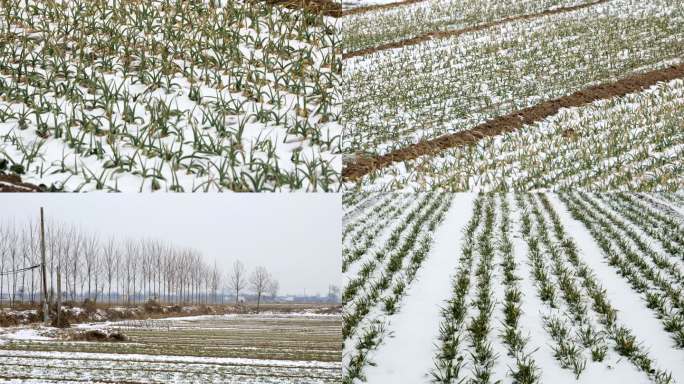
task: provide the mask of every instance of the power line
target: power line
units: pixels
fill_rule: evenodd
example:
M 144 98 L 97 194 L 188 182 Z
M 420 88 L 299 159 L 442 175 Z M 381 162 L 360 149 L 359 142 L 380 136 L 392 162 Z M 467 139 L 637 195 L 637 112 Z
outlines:
M 37 268 L 41 266 L 41 264 L 36 264 L 38 265 L 35 265 L 19 269 L 11 271 L 7 271 L 0 273 L 0 275 L 6 275 L 15 274 L 28 271 L 28 270 L 32 270 Z

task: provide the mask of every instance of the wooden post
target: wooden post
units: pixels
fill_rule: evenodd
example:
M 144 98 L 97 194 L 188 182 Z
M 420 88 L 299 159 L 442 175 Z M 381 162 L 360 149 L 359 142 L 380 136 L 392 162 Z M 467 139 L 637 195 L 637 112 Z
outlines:
M 60 265 L 58 265 L 57 268 L 57 305 L 56 309 L 57 323 L 56 323 L 58 327 L 61 327 L 61 299 L 62 295 L 61 288 L 61 276 Z
M 47 300 L 47 288 L 46 265 L 46 252 L 45 241 L 44 218 L 43 207 L 41 207 L 40 210 L 41 247 L 42 267 L 43 299 L 43 312 L 44 314 L 43 319 L 45 324 L 49 326 L 49 310 Z

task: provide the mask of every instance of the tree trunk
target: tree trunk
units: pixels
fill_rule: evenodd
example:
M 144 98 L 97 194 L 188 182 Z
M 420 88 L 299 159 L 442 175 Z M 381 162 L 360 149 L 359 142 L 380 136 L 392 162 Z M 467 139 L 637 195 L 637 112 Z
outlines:
M 60 268 L 58 265 L 57 270 L 57 302 L 56 313 L 57 321 L 56 323 L 58 327 L 61 326 L 61 293 L 62 295 L 61 288 L 61 277 Z
M 260 303 L 261 293 L 258 293 L 257 311 L 257 314 L 259 314 Z

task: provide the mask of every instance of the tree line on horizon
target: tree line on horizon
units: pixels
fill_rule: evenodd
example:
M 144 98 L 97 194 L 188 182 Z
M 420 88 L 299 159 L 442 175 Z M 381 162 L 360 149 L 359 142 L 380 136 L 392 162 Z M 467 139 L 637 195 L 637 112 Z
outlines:
M 205 261 L 199 250 L 176 246 L 170 242 L 143 238 L 120 239 L 114 236 L 104 238 L 76 226 L 53 222 L 46 227 L 45 236 L 48 299 L 51 303 L 55 299 L 57 274 L 60 270 L 62 286 L 62 300 L 105 302 L 109 304 L 134 305 L 151 300 L 168 304 L 224 304 L 227 292 L 233 294 L 236 306 L 250 294 L 257 299 L 257 307 L 265 300 L 275 300 L 279 290 L 279 281 L 263 266 L 258 266 L 250 272 L 240 260 L 235 260 L 229 271 L 222 271 L 215 262 L 210 264 Z M 35 303 L 41 299 L 40 250 L 40 225 L 32 222 L 22 225 L 7 221 L 0 224 L 0 304 L 6 296 L 11 308 L 18 303 Z M 331 284 L 327 298 L 337 303 L 339 296 L 339 288 Z

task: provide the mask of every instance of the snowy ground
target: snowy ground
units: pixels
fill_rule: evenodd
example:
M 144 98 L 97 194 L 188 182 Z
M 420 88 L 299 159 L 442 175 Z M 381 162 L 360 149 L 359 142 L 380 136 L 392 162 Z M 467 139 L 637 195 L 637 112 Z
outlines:
M 414 278 L 408 283 L 392 311 L 385 305 L 395 286 L 378 285 L 381 273 L 366 273 L 369 264 L 376 263 L 375 270 L 387 268 L 389 261 L 379 257 L 384 252 L 391 255 L 392 243 L 401 243 L 415 223 L 405 214 L 385 222 L 383 213 L 395 205 L 408 212 L 416 205 L 404 205 L 403 200 L 419 201 L 427 194 L 360 194 L 360 198 L 345 198 L 347 212 L 357 212 L 345 221 L 345 233 L 357 234 L 346 239 L 345 310 L 350 319 L 359 314 L 363 319 L 344 336 L 344 383 L 455 383 L 476 378 L 475 373 L 489 376 L 488 382 L 513 383 L 531 366 L 535 383 L 684 383 L 684 307 L 680 296 L 684 285 L 684 217 L 676 210 L 682 208 L 682 195 L 583 194 L 555 195 L 481 195 L 455 194 L 441 224 L 431 229 L 423 226 L 418 232 L 432 234 L 429 250 Z M 458 277 L 468 277 L 470 282 L 463 296 L 464 306 L 450 307 L 458 295 L 454 285 Z M 455 355 L 447 355 L 446 336 L 456 335 Z M 363 241 L 369 230 L 378 239 L 374 247 L 364 248 Z M 410 250 L 397 273 L 402 274 L 413 264 Z M 484 337 L 473 328 L 482 317 L 488 322 Z M 513 322 L 505 308 L 513 304 L 520 309 Z M 511 330 L 522 336 L 517 344 L 503 336 Z M 466 312 L 463 318 L 448 314 L 457 307 Z M 491 356 L 481 355 L 475 344 L 492 351 Z M 552 322 L 563 325 L 566 333 L 553 331 Z M 493 306 L 480 306 L 483 297 L 489 297 Z M 509 301 L 513 291 L 521 292 L 518 301 Z M 369 300 L 368 292 L 377 292 L 378 300 Z M 451 365 L 451 379 L 445 375 L 447 363 Z M 472 241 L 468 241 L 467 230 L 472 227 Z M 545 283 L 553 294 L 544 295 Z M 446 326 L 454 327 L 452 332 L 443 332 Z M 369 302 L 372 308 L 360 312 Z M 378 224 L 384 229 L 376 233 Z

